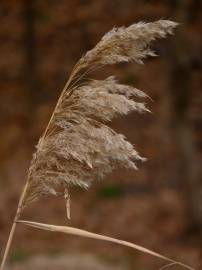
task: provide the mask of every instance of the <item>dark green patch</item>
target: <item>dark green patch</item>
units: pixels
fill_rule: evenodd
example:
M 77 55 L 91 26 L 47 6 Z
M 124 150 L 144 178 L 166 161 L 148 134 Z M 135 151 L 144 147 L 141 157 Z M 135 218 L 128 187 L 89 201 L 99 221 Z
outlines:
M 36 16 L 37 20 L 41 23 L 49 23 L 51 20 L 51 18 L 49 14 L 39 11 L 36 11 Z
M 30 256 L 29 252 L 25 251 L 27 250 L 21 249 L 16 249 L 15 251 L 11 253 L 10 260 L 11 263 L 20 262 L 18 261 L 23 261 L 29 257 Z
M 114 198 L 118 197 L 123 196 L 123 192 L 124 194 L 122 187 L 121 187 L 117 185 L 107 185 L 109 186 L 105 186 L 101 188 L 98 192 L 99 192 L 99 196 L 106 198 Z
M 137 83 L 138 78 L 132 73 L 130 73 L 128 72 L 124 77 L 122 80 L 123 83 L 125 84 L 129 84 L 133 85 L 133 84 Z

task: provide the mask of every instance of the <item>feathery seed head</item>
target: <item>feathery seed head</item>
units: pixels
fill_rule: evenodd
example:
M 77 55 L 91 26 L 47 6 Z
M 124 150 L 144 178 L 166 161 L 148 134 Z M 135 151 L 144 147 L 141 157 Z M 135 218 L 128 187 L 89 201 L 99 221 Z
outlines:
M 149 47 L 152 41 L 158 38 L 163 38 L 168 34 L 172 34 L 173 30 L 178 24 L 167 20 L 161 20 L 151 23 L 147 23 L 141 22 L 127 27 L 115 28 L 108 32 L 94 48 L 86 53 L 77 63 L 60 97 L 53 114 L 44 134 L 39 141 L 36 152 L 33 157 L 29 171 L 28 178 L 28 187 L 23 204 L 23 208 L 33 201 L 38 199 L 41 195 L 61 195 L 61 187 L 64 191 L 71 185 L 78 185 L 86 189 L 94 179 L 101 179 L 108 173 L 112 171 L 115 167 L 120 166 L 127 168 L 136 169 L 136 161 L 145 159 L 140 156 L 134 148 L 132 144 L 128 142 L 122 134 L 117 134 L 115 131 L 108 127 L 106 123 L 119 115 L 125 115 L 133 111 L 140 113 L 149 111 L 141 99 L 148 97 L 145 93 L 131 86 L 124 85 L 119 83 L 111 76 L 104 80 L 95 80 L 79 85 L 79 81 L 89 72 L 98 66 L 133 61 L 140 63 L 148 56 L 155 56 L 155 54 Z M 140 101 L 134 101 L 138 97 Z

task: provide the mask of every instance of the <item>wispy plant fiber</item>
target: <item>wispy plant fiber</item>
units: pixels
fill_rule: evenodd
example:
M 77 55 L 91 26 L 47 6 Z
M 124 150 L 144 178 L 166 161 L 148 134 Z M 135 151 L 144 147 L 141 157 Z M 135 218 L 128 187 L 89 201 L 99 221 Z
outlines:
M 61 94 L 44 133 L 40 139 L 29 169 L 28 178 L 20 199 L 16 215 L 9 236 L 0 268 L 3 270 L 11 245 L 17 222 L 41 229 L 70 234 L 108 241 L 127 246 L 171 262 L 167 267 L 177 264 L 190 269 L 192 268 L 148 249 L 125 241 L 66 226 L 59 226 L 19 220 L 23 209 L 30 203 L 45 195 L 62 195 L 66 200 L 67 216 L 70 217 L 70 208 L 69 185 L 78 185 L 87 189 L 93 180 L 100 179 L 110 172 L 118 165 L 127 168 L 136 169 L 136 161 L 144 160 L 122 134 L 118 134 L 106 124 L 115 117 L 135 111 L 142 113 L 149 111 L 146 107 L 143 100 L 148 97 L 145 93 L 131 86 L 121 84 L 112 76 L 102 80 L 86 80 L 86 75 L 102 65 L 133 61 L 140 63 L 148 56 L 156 56 L 149 46 L 151 42 L 158 38 L 164 38 L 167 34 L 171 34 L 177 23 L 166 20 L 160 20 L 152 23 L 145 23 L 141 22 L 127 27 L 115 28 L 104 36 L 96 46 L 82 57 L 75 66 Z
M 151 23 L 145 23 L 141 22 L 128 27 L 116 28 L 107 33 L 95 47 L 84 55 L 77 63 L 60 97 L 53 114 L 44 134 L 39 141 L 36 152 L 33 157 L 29 171 L 28 178 L 28 185 L 23 202 L 22 208 L 44 195 L 63 195 L 68 191 L 70 185 L 78 185 L 87 189 L 93 180 L 102 179 L 106 174 L 110 172 L 117 166 L 133 169 L 136 169 L 136 161 L 140 160 L 144 160 L 122 134 L 119 134 L 107 126 L 107 122 L 119 115 L 125 115 L 133 111 L 140 113 L 149 111 L 146 107 L 143 100 L 148 96 L 134 87 L 121 84 L 112 76 L 104 80 L 85 80 L 85 76 L 90 72 L 99 66 L 124 62 L 133 61 L 140 63 L 148 56 L 154 56 L 155 54 L 149 46 L 151 42 L 158 38 L 164 38 L 167 34 L 171 34 L 177 23 L 166 20 L 161 20 Z M 135 101 L 137 97 L 139 101 Z

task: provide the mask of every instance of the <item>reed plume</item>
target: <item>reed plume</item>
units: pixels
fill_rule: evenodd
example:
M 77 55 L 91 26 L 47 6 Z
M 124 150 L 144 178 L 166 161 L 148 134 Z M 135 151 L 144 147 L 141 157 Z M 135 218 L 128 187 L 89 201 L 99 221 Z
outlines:
M 130 86 L 126 86 L 119 83 L 112 77 L 102 80 L 85 81 L 85 76 L 90 72 L 100 66 L 123 62 L 134 61 L 138 63 L 143 63 L 144 58 L 148 56 L 155 56 L 155 54 L 149 46 L 151 42 L 158 38 L 164 38 L 167 34 L 171 34 L 177 23 L 165 20 L 161 20 L 153 23 L 145 23 L 141 22 L 127 27 L 115 28 L 106 34 L 96 46 L 82 57 L 75 66 L 69 80 L 60 97 L 44 135 L 40 139 L 29 170 L 28 180 L 29 184 L 23 201 L 22 208 L 27 206 L 31 202 L 38 199 L 43 195 L 68 195 L 68 189 L 71 184 L 87 188 L 93 180 L 102 178 L 108 173 L 112 171 L 115 166 L 122 166 L 128 168 L 136 169 L 135 161 L 140 160 L 144 160 L 122 134 L 118 134 L 107 126 L 106 123 L 116 116 L 127 114 L 132 111 L 136 111 L 140 113 L 148 111 L 143 102 L 138 102 L 133 99 L 136 97 L 144 98 L 148 96 L 141 91 Z M 56 192 L 62 188 L 65 193 Z M 81 79 L 84 80 L 80 86 Z
M 142 65 L 144 58 L 156 55 L 150 47 L 152 41 L 158 38 L 164 38 L 168 34 L 172 34 L 177 23 L 167 20 L 160 20 L 152 23 L 141 22 L 127 27 L 115 28 L 108 32 L 94 48 L 86 53 L 76 64 L 60 96 L 50 120 L 44 133 L 40 139 L 29 169 L 26 185 L 22 193 L 1 266 L 0 270 L 3 270 L 17 222 L 43 229 L 75 234 L 114 242 L 132 247 L 139 250 L 175 263 L 175 261 L 144 248 L 130 243 L 104 236 L 99 236 L 95 234 L 69 227 L 62 227 L 19 220 L 24 208 L 41 197 L 51 195 L 64 196 L 66 200 L 67 215 L 70 219 L 70 200 L 69 189 L 71 185 L 78 185 L 87 189 L 94 180 L 101 179 L 108 173 L 118 166 L 132 169 L 136 169 L 136 162 L 145 160 L 126 139 L 122 134 L 117 133 L 106 124 L 115 117 L 128 114 L 133 111 L 140 113 L 149 111 L 145 105 L 144 101 L 148 96 L 143 92 L 131 86 L 121 84 L 112 76 L 102 80 L 89 80 L 87 75 L 99 67 L 124 62 L 134 61 Z

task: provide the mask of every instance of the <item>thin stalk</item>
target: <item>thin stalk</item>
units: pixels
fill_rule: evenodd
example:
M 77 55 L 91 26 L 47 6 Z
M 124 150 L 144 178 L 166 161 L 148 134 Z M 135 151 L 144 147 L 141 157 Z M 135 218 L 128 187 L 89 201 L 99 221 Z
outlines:
M 15 233 L 17 223 L 16 222 L 19 218 L 21 214 L 21 212 L 23 205 L 24 200 L 28 186 L 29 180 L 29 175 L 28 178 L 22 193 L 20 198 L 18 206 L 11 229 L 9 235 L 7 243 L 5 249 L 1 264 L 0 269 L 1 270 L 3 270 L 9 253 L 14 235 Z M 77 72 L 78 72 L 79 68 L 78 69 L 78 64 L 76 64 L 74 69 L 73 70 L 72 74 L 71 74 L 69 79 L 65 85 L 62 91 L 62 93 L 56 105 L 53 113 L 51 117 L 44 133 L 42 137 L 44 140 L 44 136 L 45 137 L 52 120 L 53 117 L 59 103 L 62 98 L 64 93 L 67 89 L 72 80 Z
M 41 144 L 43 140 L 45 138 L 52 121 L 53 118 L 60 102 L 62 99 L 65 92 L 68 88 L 75 75 L 79 70 L 78 63 L 77 63 L 74 68 L 66 84 L 65 85 L 59 98 L 53 112 L 49 121 L 40 141 Z
M 1 270 L 3 270 L 9 253 L 12 242 L 15 232 L 17 223 L 16 222 L 19 218 L 20 217 L 23 204 L 23 203 L 26 193 L 29 181 L 27 180 L 20 198 L 18 206 L 14 220 L 11 228 L 9 236 L 4 253 L 1 264 L 0 269 Z

